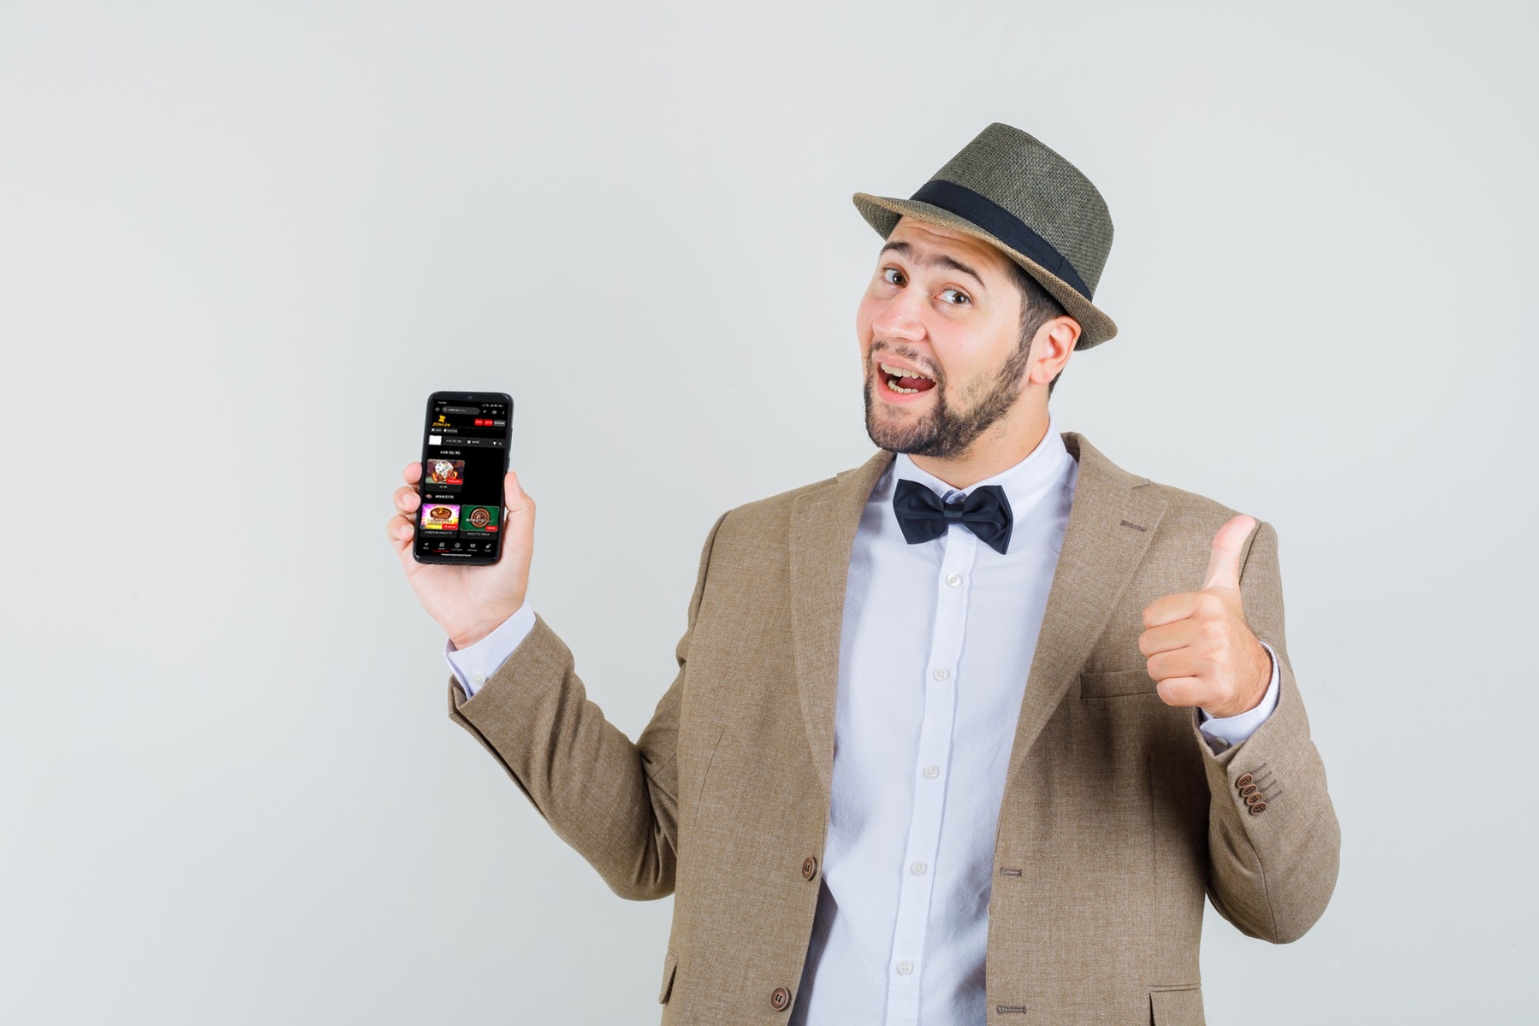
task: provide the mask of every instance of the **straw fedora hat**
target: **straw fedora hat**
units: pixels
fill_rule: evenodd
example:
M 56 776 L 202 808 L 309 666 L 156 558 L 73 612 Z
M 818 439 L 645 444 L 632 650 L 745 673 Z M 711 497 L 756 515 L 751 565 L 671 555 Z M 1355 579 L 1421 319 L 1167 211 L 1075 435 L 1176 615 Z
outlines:
M 1075 349 L 1085 350 L 1115 336 L 1117 329 L 1113 320 L 1092 303 L 1093 295 L 1111 247 L 1113 228 L 1106 202 L 1090 181 L 1073 165 L 1032 136 L 1007 124 L 995 123 L 985 128 L 908 200 L 857 193 L 852 198 L 863 217 L 884 239 L 890 235 L 902 215 L 955 230 L 999 248 L 1054 296 L 1083 329 Z

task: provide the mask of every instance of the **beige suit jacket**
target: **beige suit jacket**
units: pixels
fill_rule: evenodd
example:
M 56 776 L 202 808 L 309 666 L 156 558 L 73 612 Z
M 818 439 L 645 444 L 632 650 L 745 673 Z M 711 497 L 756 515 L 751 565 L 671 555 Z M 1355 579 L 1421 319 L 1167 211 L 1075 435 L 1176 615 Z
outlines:
M 1236 511 L 1119 469 L 1077 432 L 1062 439 L 1080 465 L 1077 487 L 1023 699 L 997 830 L 986 964 L 989 1024 L 1201 1024 L 1199 945 L 1205 895 L 1239 930 L 1277 943 L 1296 940 L 1321 916 L 1336 881 L 1340 833 L 1287 653 L 1275 529 L 1261 521 L 1242 555 L 1241 594 L 1249 624 L 1278 654 L 1282 684 L 1276 711 L 1247 741 L 1216 756 L 1198 734 L 1194 711 L 1163 705 L 1137 646 L 1145 605 L 1161 596 L 1202 587 L 1214 534 Z M 731 510 L 717 522 L 705 544 L 673 683 L 634 744 L 587 700 L 568 649 L 543 620 L 472 699 L 451 680 L 449 714 L 487 747 L 560 836 L 585 857 L 619 895 L 637 900 L 676 895 L 660 996 L 670 1026 L 785 1022 L 799 982 L 813 924 L 830 803 L 839 646 L 848 559 L 861 511 L 892 453 L 880 452 L 863 466 L 825 481 Z

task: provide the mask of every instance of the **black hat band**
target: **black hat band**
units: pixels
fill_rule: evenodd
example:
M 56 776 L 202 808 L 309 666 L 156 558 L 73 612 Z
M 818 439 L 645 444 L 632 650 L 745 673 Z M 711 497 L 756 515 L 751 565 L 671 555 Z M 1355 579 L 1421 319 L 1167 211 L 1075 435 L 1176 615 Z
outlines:
M 927 203 L 957 215 L 989 233 L 1011 248 L 1031 259 L 1070 286 L 1088 301 L 1092 300 L 1092 294 L 1070 262 L 1045 239 L 1014 215 L 982 194 L 948 181 L 937 179 L 928 182 L 912 195 L 911 200 Z

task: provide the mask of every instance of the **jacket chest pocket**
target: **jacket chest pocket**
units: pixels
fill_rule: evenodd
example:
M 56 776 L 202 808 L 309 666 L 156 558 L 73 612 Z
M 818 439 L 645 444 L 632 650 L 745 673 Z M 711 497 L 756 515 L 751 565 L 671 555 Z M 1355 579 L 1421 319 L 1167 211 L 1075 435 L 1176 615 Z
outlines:
M 1155 681 L 1143 667 L 1138 669 L 1095 673 L 1084 673 L 1080 675 L 1080 698 L 1085 699 L 1113 698 L 1134 695 L 1157 695 Z
M 658 999 L 659 1003 L 665 1004 L 669 1001 L 677 966 L 677 957 L 673 951 L 669 950 L 666 956 L 661 987 Z
M 1150 996 L 1151 1023 L 1155 1026 L 1204 1026 L 1205 1020 L 1200 985 L 1152 990 Z

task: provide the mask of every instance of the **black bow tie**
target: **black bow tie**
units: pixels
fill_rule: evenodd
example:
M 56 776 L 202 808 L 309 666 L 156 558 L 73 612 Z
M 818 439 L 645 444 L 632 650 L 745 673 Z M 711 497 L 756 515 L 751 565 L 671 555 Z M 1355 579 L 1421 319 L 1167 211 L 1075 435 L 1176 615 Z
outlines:
M 892 504 L 906 541 L 915 544 L 941 537 L 952 523 L 960 523 L 966 526 L 983 542 L 1002 554 L 1006 552 L 1011 534 L 1013 518 L 1011 509 L 1003 489 L 996 484 L 976 488 L 960 502 L 944 502 L 928 486 L 906 479 L 899 479 Z

